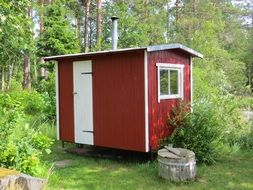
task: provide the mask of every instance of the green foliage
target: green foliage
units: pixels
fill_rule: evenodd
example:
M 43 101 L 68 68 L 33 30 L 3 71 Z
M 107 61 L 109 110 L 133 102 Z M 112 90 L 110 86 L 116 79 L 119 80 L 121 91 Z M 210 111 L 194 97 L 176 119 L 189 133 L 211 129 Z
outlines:
M 242 109 L 243 110 L 253 110 L 253 97 L 251 96 L 246 97 L 242 96 L 239 96 L 235 97 L 238 107 Z
M 253 135 L 248 133 L 248 132 L 243 131 L 243 132 L 238 133 L 240 134 L 235 135 L 235 137 L 233 140 L 232 138 L 228 139 L 230 143 L 230 146 L 237 146 L 241 149 L 248 151 L 252 151 L 253 149 Z
M 170 139 L 175 147 L 181 147 L 189 149 L 195 152 L 196 156 L 198 162 L 203 163 L 210 164 L 214 163 L 216 157 L 217 149 L 216 147 L 219 140 L 220 129 L 223 124 L 219 118 L 216 111 L 213 109 L 213 105 L 206 103 L 201 103 L 194 106 L 194 111 L 191 113 L 186 113 L 185 109 L 177 111 L 177 114 L 174 114 L 175 112 L 169 117 L 168 122 L 169 126 L 175 128 L 174 132 Z M 175 120 L 180 121 L 175 123 Z
M 5 137 L 0 139 L 0 167 L 14 168 L 19 171 L 31 174 L 39 174 L 39 168 L 42 164 L 41 161 L 41 157 L 44 152 L 50 153 L 50 147 L 52 143 L 52 140 L 44 134 L 39 131 L 43 130 L 37 126 L 30 125 L 31 121 L 31 116 L 35 117 L 37 113 L 38 114 L 42 114 L 43 108 L 43 98 L 38 93 L 34 92 L 28 93 L 30 92 L 23 92 L 7 94 L 0 94 L 0 107 L 4 109 L 0 109 L 0 136 Z
M 44 102 L 45 109 L 43 111 L 46 116 L 46 118 L 52 121 L 54 121 L 56 117 L 56 103 L 55 86 L 55 73 L 53 72 L 51 73 L 49 73 L 48 78 L 47 80 L 41 80 L 40 83 L 37 84 L 36 88 L 37 90 L 43 98 Z
M 32 123 L 37 121 L 38 120 L 44 121 L 48 120 L 53 121 L 55 117 L 55 112 L 53 107 L 55 107 L 55 106 L 53 98 L 52 96 L 51 100 L 47 93 L 42 94 L 37 92 L 38 91 L 13 91 L 15 92 L 7 93 L 0 93 L 0 107 L 1 107 L 7 112 L 12 112 L 15 116 L 12 117 L 16 117 L 17 114 L 21 116 L 26 118 L 27 121 Z M 53 90 L 52 93 L 54 92 Z
M 247 78 L 248 72 L 246 66 L 247 61 L 243 58 L 247 57 L 248 41 L 247 31 L 242 28 L 239 14 L 240 10 L 232 5 L 231 1 L 226 1 L 217 3 L 213 0 L 201 1 L 191 1 L 184 1 L 184 6 L 179 12 L 180 16 L 176 25 L 178 30 L 174 31 L 174 35 L 170 41 L 173 42 L 180 42 L 199 51 L 204 55 L 204 59 L 199 61 L 195 66 L 207 73 L 207 76 L 211 71 L 212 75 L 209 76 L 207 81 L 212 83 L 215 82 L 219 83 L 218 75 L 224 75 L 227 88 L 225 89 L 232 93 L 241 95 L 246 93 L 245 87 L 247 83 Z M 201 86 L 204 81 L 200 81 L 199 86 Z M 213 73 L 217 71 L 217 75 Z
M 202 95 L 198 97 L 193 106 L 193 112 L 189 113 L 189 109 L 185 108 L 184 104 L 179 107 L 174 109 L 170 114 L 168 120 L 168 126 L 175 129 L 172 135 L 169 139 L 165 139 L 164 143 L 173 143 L 175 147 L 182 147 L 190 149 L 194 151 L 199 162 L 210 164 L 214 163 L 219 151 L 223 151 L 224 147 L 234 147 L 236 146 L 240 149 L 253 150 L 253 138 L 249 131 L 249 123 L 242 119 L 242 114 L 238 107 L 236 99 L 230 94 L 218 96 L 217 92 L 220 90 L 214 91 L 208 96 L 204 93 L 207 93 L 206 88 Z
M 41 56 L 57 55 L 62 54 L 72 53 L 76 53 L 80 52 L 79 42 L 77 40 L 74 32 L 71 28 L 66 16 L 66 10 L 64 6 L 62 6 L 62 2 L 60 0 L 56 0 L 46 7 L 46 15 L 44 23 L 45 30 L 40 37 L 37 44 L 38 48 L 38 54 Z
M 0 135 L 6 137 L 0 140 L 1 145 L 0 148 L 0 167 L 14 168 L 19 171 L 31 174 L 38 174 L 38 167 L 41 166 L 41 162 L 40 158 L 41 158 L 43 152 L 51 153 L 49 148 L 53 141 L 46 136 L 38 132 L 35 128 L 30 126 L 20 119 L 14 123 L 8 126 L 7 124 L 3 125 L 3 123 L 0 127 L 1 130 Z
M 2 61 L 12 62 L 10 61 L 18 60 L 18 55 L 20 56 L 22 55 L 22 51 L 26 50 L 31 49 L 33 45 L 31 40 L 31 36 L 32 32 L 30 30 L 32 23 L 30 19 L 27 14 L 27 7 L 31 5 L 30 0 L 22 0 L 18 1 L 12 0 L 8 1 L 4 0 L 1 0 L 0 3 L 1 4 L 0 9 L 0 42 L 1 40 L 0 47 L 0 58 L 1 64 L 6 64 Z
M 104 5 L 105 12 L 103 16 L 104 17 L 103 22 L 103 28 L 102 49 L 108 49 L 112 46 L 110 44 L 111 38 L 111 28 L 107 26 L 111 26 L 111 22 L 110 18 L 113 14 L 119 17 L 118 23 L 119 23 L 118 31 L 119 33 L 119 39 L 118 46 L 121 48 L 137 47 L 157 44 L 161 44 L 165 43 L 164 32 L 165 34 L 166 18 L 166 12 L 165 8 L 167 1 L 156 0 L 150 1 L 144 1 L 140 0 L 134 1 L 106 1 Z

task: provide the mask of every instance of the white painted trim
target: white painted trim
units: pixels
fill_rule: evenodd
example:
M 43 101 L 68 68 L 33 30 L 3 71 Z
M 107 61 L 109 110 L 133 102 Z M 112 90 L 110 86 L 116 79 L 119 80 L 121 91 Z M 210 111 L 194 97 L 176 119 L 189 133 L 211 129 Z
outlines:
M 171 69 L 176 68 L 176 69 L 180 68 L 184 68 L 184 65 L 183 64 L 179 64 L 165 63 L 156 63 L 156 66 L 159 67 L 163 67 Z
M 58 61 L 55 65 L 55 77 L 56 81 L 55 79 L 56 97 L 56 120 L 57 140 L 60 140 L 60 125 L 59 121 L 60 123 L 59 119 L 60 115 L 59 114 L 59 79 L 58 75 L 59 77 L 58 70 Z
M 160 100 L 167 99 L 174 99 L 179 98 L 183 99 L 184 95 L 184 66 L 183 64 L 179 64 L 163 63 L 156 63 L 157 69 L 157 73 L 158 79 L 157 77 L 158 85 L 158 103 L 160 103 Z M 161 95 L 160 92 L 160 71 L 161 69 L 168 70 L 177 70 L 179 74 L 179 78 L 180 76 L 178 83 L 179 89 L 179 94 L 175 95 Z
M 144 51 L 144 84 L 145 100 L 145 146 L 146 152 L 147 152 L 151 151 L 149 149 L 149 117 L 148 100 L 148 64 L 147 55 L 147 51 Z
M 190 85 L 191 95 L 190 93 L 191 96 L 191 100 L 190 98 L 191 104 L 191 111 L 194 111 L 192 110 L 193 98 L 193 66 L 192 57 L 190 57 Z
M 159 93 L 157 95 L 158 99 L 158 103 L 160 103 L 160 98 L 161 100 L 160 95 L 160 68 L 156 63 L 157 69 L 157 81 L 158 89 L 157 93 Z
M 184 67 L 182 67 L 179 72 L 180 72 L 180 76 L 181 76 L 179 83 L 180 81 L 181 88 L 179 90 L 181 91 L 179 92 L 182 99 L 183 101 L 184 97 L 184 81 L 185 83 L 184 78 Z

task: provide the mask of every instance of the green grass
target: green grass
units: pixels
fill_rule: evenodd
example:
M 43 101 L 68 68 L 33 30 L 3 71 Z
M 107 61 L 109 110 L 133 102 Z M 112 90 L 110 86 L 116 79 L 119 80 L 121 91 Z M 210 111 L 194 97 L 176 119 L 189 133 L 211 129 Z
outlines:
M 197 180 L 193 182 L 174 183 L 160 178 L 157 174 L 158 173 L 155 161 L 151 162 L 148 161 L 143 163 L 129 162 L 129 161 L 86 157 L 67 153 L 61 148 L 60 143 L 56 143 L 53 149 L 53 153 L 44 157 L 48 167 L 52 166 L 54 161 L 67 159 L 73 161 L 71 165 L 64 168 L 53 167 L 49 173 L 48 185 L 44 189 L 49 190 L 57 189 L 80 190 L 90 189 L 101 190 L 103 189 L 108 190 L 116 190 L 120 189 L 133 190 L 137 189 L 140 190 L 168 189 L 172 190 L 175 189 L 179 190 L 190 189 L 215 189 L 213 190 L 234 189 L 236 190 L 241 189 L 245 190 L 249 189 L 253 189 L 253 158 L 251 153 L 247 153 L 236 155 L 222 156 L 215 165 L 210 166 L 198 165 L 197 170 Z
M 242 109 L 245 110 L 253 110 L 253 97 L 249 96 L 236 96 L 235 99 L 237 103 L 237 106 Z

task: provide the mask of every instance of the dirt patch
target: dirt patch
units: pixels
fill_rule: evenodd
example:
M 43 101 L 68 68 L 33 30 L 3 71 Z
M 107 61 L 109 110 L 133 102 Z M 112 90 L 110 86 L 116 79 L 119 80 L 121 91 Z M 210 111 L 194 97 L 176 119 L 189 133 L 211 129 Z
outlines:
M 56 167 L 62 168 L 72 165 L 73 161 L 74 160 L 62 160 L 58 161 L 55 161 L 54 163 Z
M 116 149 L 105 148 L 93 146 L 85 146 L 85 145 L 81 148 L 74 147 L 68 148 L 65 151 L 69 153 L 87 157 L 96 158 L 102 158 L 115 160 L 128 161 L 141 162 L 145 162 L 148 160 L 150 160 L 150 154 L 148 153 L 146 153 L 131 151 Z

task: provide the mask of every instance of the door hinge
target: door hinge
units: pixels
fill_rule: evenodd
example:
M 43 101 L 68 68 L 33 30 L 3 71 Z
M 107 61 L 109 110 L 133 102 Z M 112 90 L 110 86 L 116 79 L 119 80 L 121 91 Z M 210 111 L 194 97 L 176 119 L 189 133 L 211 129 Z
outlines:
M 94 131 L 88 131 L 84 130 L 82 132 L 94 133 L 92 132 Z
M 80 74 L 91 74 L 92 76 L 93 72 L 83 72 Z

